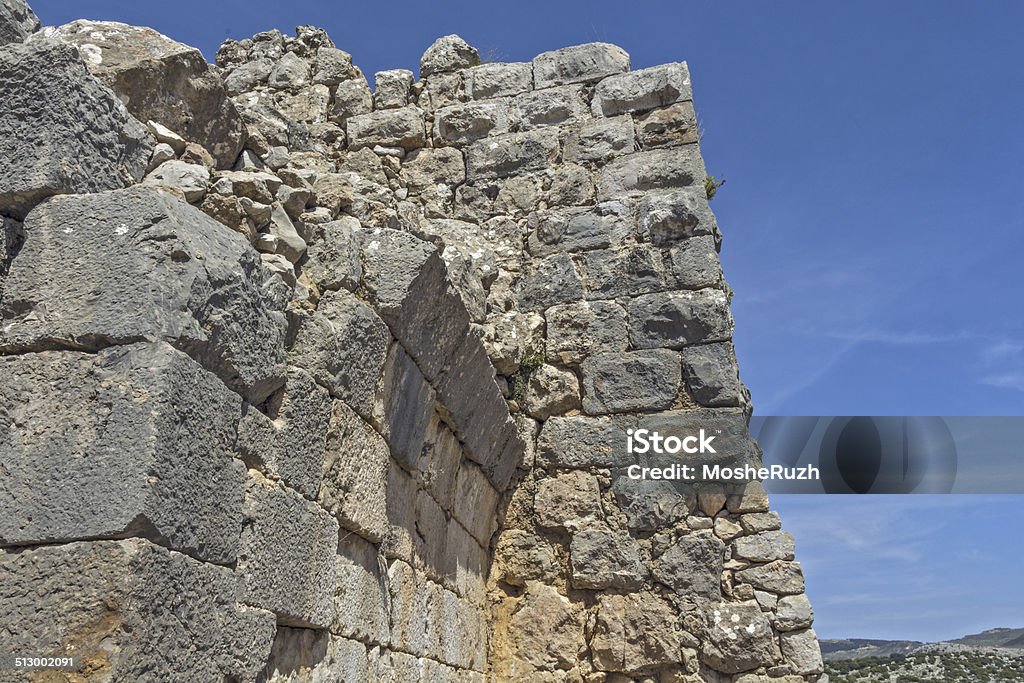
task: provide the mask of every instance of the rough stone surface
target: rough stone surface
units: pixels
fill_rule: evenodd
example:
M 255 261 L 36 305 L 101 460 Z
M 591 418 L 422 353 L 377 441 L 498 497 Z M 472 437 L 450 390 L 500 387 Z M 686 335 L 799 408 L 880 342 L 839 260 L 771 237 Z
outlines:
M 685 63 L 676 63 L 656 66 L 606 78 L 596 86 L 593 101 L 594 115 L 612 116 L 623 113 L 649 110 L 682 100 L 692 98 L 689 73 Z
M 16 43 L 22 41 L 40 28 L 40 22 L 36 15 L 24 0 L 0 0 L 0 46 L 10 43 Z
M 562 84 L 597 80 L 607 75 L 628 71 L 630 66 L 629 55 L 619 47 L 605 43 L 590 43 L 543 53 L 533 59 L 533 66 L 535 87 L 539 89 Z
M 704 662 L 725 673 L 735 673 L 770 664 L 777 656 L 777 648 L 771 626 L 756 602 L 748 601 L 740 603 L 718 603 L 707 610 L 708 627 L 707 638 L 701 650 L 701 657 Z
M 682 352 L 684 378 L 689 393 L 702 405 L 713 407 L 739 406 L 744 398 L 744 388 L 740 381 L 732 343 L 715 343 L 686 347 Z
M 792 595 L 802 593 L 804 589 L 804 580 L 802 570 L 798 562 L 775 561 L 767 564 L 755 566 L 736 572 L 736 577 L 739 581 L 751 584 L 755 588 L 782 595 Z
M 172 672 L 189 680 L 254 679 L 268 657 L 276 626 L 272 613 L 236 604 L 234 578 L 230 569 L 199 562 L 139 538 L 117 541 L 81 542 L 27 549 L 17 553 L 0 554 L 0 599 L 5 607 L 5 628 L 0 634 L 0 646 L 11 653 L 29 650 L 80 655 L 89 669 L 112 680 L 144 680 L 155 672 Z
M 681 379 L 679 354 L 665 350 L 618 353 L 605 353 L 592 356 L 582 364 L 583 388 L 583 410 L 589 414 L 600 414 L 669 409 L 677 397 Z
M 174 41 L 150 28 L 131 26 L 116 22 L 80 20 L 46 31 L 46 38 L 55 38 L 77 47 L 89 71 L 115 92 L 131 113 L 142 122 L 153 120 L 188 139 L 202 144 L 211 153 L 220 169 L 232 166 L 244 144 L 244 126 L 235 106 L 228 98 L 220 76 L 209 67 L 199 50 Z
M 683 536 L 657 558 L 653 571 L 654 578 L 674 590 L 682 597 L 698 601 L 717 601 L 721 599 L 720 577 L 722 573 L 724 544 L 716 538 L 708 536 L 691 536 Z
M 642 348 L 678 348 L 690 344 L 728 340 L 731 336 L 733 323 L 725 293 L 717 289 L 708 288 L 700 290 L 650 294 L 633 299 L 628 307 L 631 340 L 635 346 Z M 704 387 L 699 378 L 695 378 L 695 384 L 707 399 L 711 399 L 719 393 L 715 388 Z M 690 356 L 698 366 L 703 364 L 699 356 L 712 352 L 694 352 Z M 715 371 L 724 376 L 729 372 L 728 367 Z
M 91 76 L 74 48 L 56 41 L 40 39 L 27 44 L 16 44 L 0 47 L 0 100 L 5 104 L 0 110 L 0 158 L 7 160 L 0 168 L 0 206 L 5 214 L 20 219 L 41 200 L 56 194 L 96 192 L 124 187 L 141 179 L 147 167 L 153 142 L 144 126 L 131 116 L 114 94 Z
M 4 299 L 0 307 L 5 326 L 0 334 L 0 350 L 17 351 L 62 348 L 91 350 L 148 339 L 164 340 L 190 355 L 250 401 L 259 403 L 284 381 L 284 319 L 282 294 L 245 240 L 194 208 L 157 189 L 140 187 L 102 194 L 58 197 L 37 208 L 26 220 L 27 238 L 7 277 Z
M 601 514 L 598 482 L 594 476 L 583 472 L 571 472 L 544 479 L 539 483 L 534 503 L 537 523 L 543 527 L 574 529 L 582 529 L 598 520 Z
M 332 517 L 294 492 L 271 484 L 256 472 L 250 471 L 246 484 L 243 527 L 238 563 L 239 601 L 276 613 L 279 624 L 309 628 L 328 628 L 335 618 L 333 596 L 336 580 L 336 553 L 338 541 L 338 524 Z
M 573 535 L 570 547 L 570 555 L 572 566 L 572 583 L 574 587 L 599 590 L 611 588 L 634 589 L 642 585 L 646 574 L 646 569 L 643 563 L 639 546 L 636 541 L 629 536 L 600 529 L 587 529 Z
M 824 668 L 819 646 L 815 632 L 811 628 L 806 630 L 783 633 L 781 637 L 781 644 L 783 655 L 797 673 L 802 674 L 818 674 L 823 672 Z
M 469 45 L 459 36 L 452 34 L 437 39 L 422 56 L 420 62 L 420 76 L 425 78 L 434 74 L 448 72 L 480 64 L 479 54 L 476 49 Z
M 0 384 L 5 401 L 0 413 L 0 468 L 6 473 L 0 482 L 0 545 L 10 546 L 74 541 L 80 539 L 143 536 L 206 561 L 228 564 L 234 562 L 239 538 L 244 466 L 232 456 L 235 429 L 242 401 L 184 354 L 163 343 L 108 348 L 95 355 L 72 352 L 52 352 L 0 358 Z
M 594 653 L 595 664 L 603 671 L 622 672 L 637 672 L 654 667 L 679 663 L 682 636 L 676 625 L 677 619 L 671 606 L 654 594 L 644 593 L 634 593 L 626 595 L 607 595 L 600 598 L 591 646 Z

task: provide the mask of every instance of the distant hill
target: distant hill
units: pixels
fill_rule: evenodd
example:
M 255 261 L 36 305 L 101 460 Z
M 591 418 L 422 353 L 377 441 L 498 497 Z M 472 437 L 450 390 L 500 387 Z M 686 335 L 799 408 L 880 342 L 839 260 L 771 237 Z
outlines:
M 999 647 L 1024 649 L 1024 628 L 1015 629 L 1005 628 L 998 628 L 985 631 L 981 633 L 969 635 L 951 642 L 976 647 Z
M 822 654 L 826 662 L 826 671 L 833 683 L 890 683 L 895 680 L 904 683 L 1024 683 L 1024 629 L 998 628 L 939 643 L 869 639 L 842 639 L 821 641 Z

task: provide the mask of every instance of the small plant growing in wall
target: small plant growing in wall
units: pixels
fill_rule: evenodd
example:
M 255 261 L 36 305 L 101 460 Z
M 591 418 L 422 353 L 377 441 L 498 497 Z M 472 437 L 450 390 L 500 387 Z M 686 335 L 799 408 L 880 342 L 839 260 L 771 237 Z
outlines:
M 720 187 L 722 187 L 726 182 L 726 178 L 717 179 L 712 175 L 707 175 L 705 181 L 705 189 L 707 198 L 709 201 L 713 199 Z
M 519 368 L 515 375 L 512 376 L 510 382 L 510 390 L 511 398 L 517 401 L 522 401 L 525 397 L 526 390 L 531 374 L 545 364 L 545 353 L 543 351 L 530 354 L 525 354 L 519 362 Z

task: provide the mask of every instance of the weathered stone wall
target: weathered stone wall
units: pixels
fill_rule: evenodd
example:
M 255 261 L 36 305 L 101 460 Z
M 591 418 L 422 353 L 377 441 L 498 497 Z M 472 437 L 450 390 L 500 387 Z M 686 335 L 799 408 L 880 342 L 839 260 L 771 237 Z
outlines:
M 373 92 L 349 55 L 312 27 L 224 43 L 213 67 L 196 60 L 196 52 L 147 29 L 106 22 L 79 22 L 35 33 L 34 15 L 20 3 L 4 3 L 0 78 L 0 158 L 15 159 L 0 174 L 0 651 L 77 652 L 88 664 L 82 680 L 451 681 L 815 681 L 822 667 L 793 545 L 757 484 L 742 491 L 649 489 L 621 477 L 625 428 L 670 419 L 738 419 L 741 445 L 749 406 L 730 342 L 732 323 L 717 254 L 721 238 L 707 203 L 688 72 L 683 63 L 630 72 L 627 53 L 605 43 L 571 47 L 520 64 L 480 64 L 475 50 L 453 35 L 436 41 L 420 62 L 420 82 L 404 69 L 378 73 Z

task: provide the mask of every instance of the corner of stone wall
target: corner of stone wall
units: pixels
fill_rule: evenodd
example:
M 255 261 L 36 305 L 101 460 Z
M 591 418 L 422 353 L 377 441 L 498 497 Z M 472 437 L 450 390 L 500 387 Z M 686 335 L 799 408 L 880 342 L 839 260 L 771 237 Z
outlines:
M 454 35 L 441 38 L 423 55 L 419 81 L 406 69 L 376 73 L 376 89 L 321 29 L 301 26 L 293 37 L 272 31 L 222 45 L 213 68 L 193 51 L 148 29 L 104 22 L 75 22 L 0 48 L 0 156 L 24 161 L 0 169 L 0 395 L 0 597 L 6 608 L 0 650 L 78 651 L 109 680 L 138 680 L 143 672 L 172 671 L 191 680 L 391 680 L 710 681 L 815 680 L 821 664 L 799 567 L 762 490 L 685 492 L 637 489 L 618 476 L 622 429 L 664 419 L 725 418 L 741 444 L 750 402 L 737 373 L 726 289 L 716 254 L 722 239 L 707 203 L 688 72 L 682 62 L 630 72 L 628 54 L 613 45 L 589 44 L 542 54 L 529 63 L 481 64 L 475 50 Z M 24 127 L 47 109 L 47 126 Z M 69 173 L 46 173 L 60 159 Z

